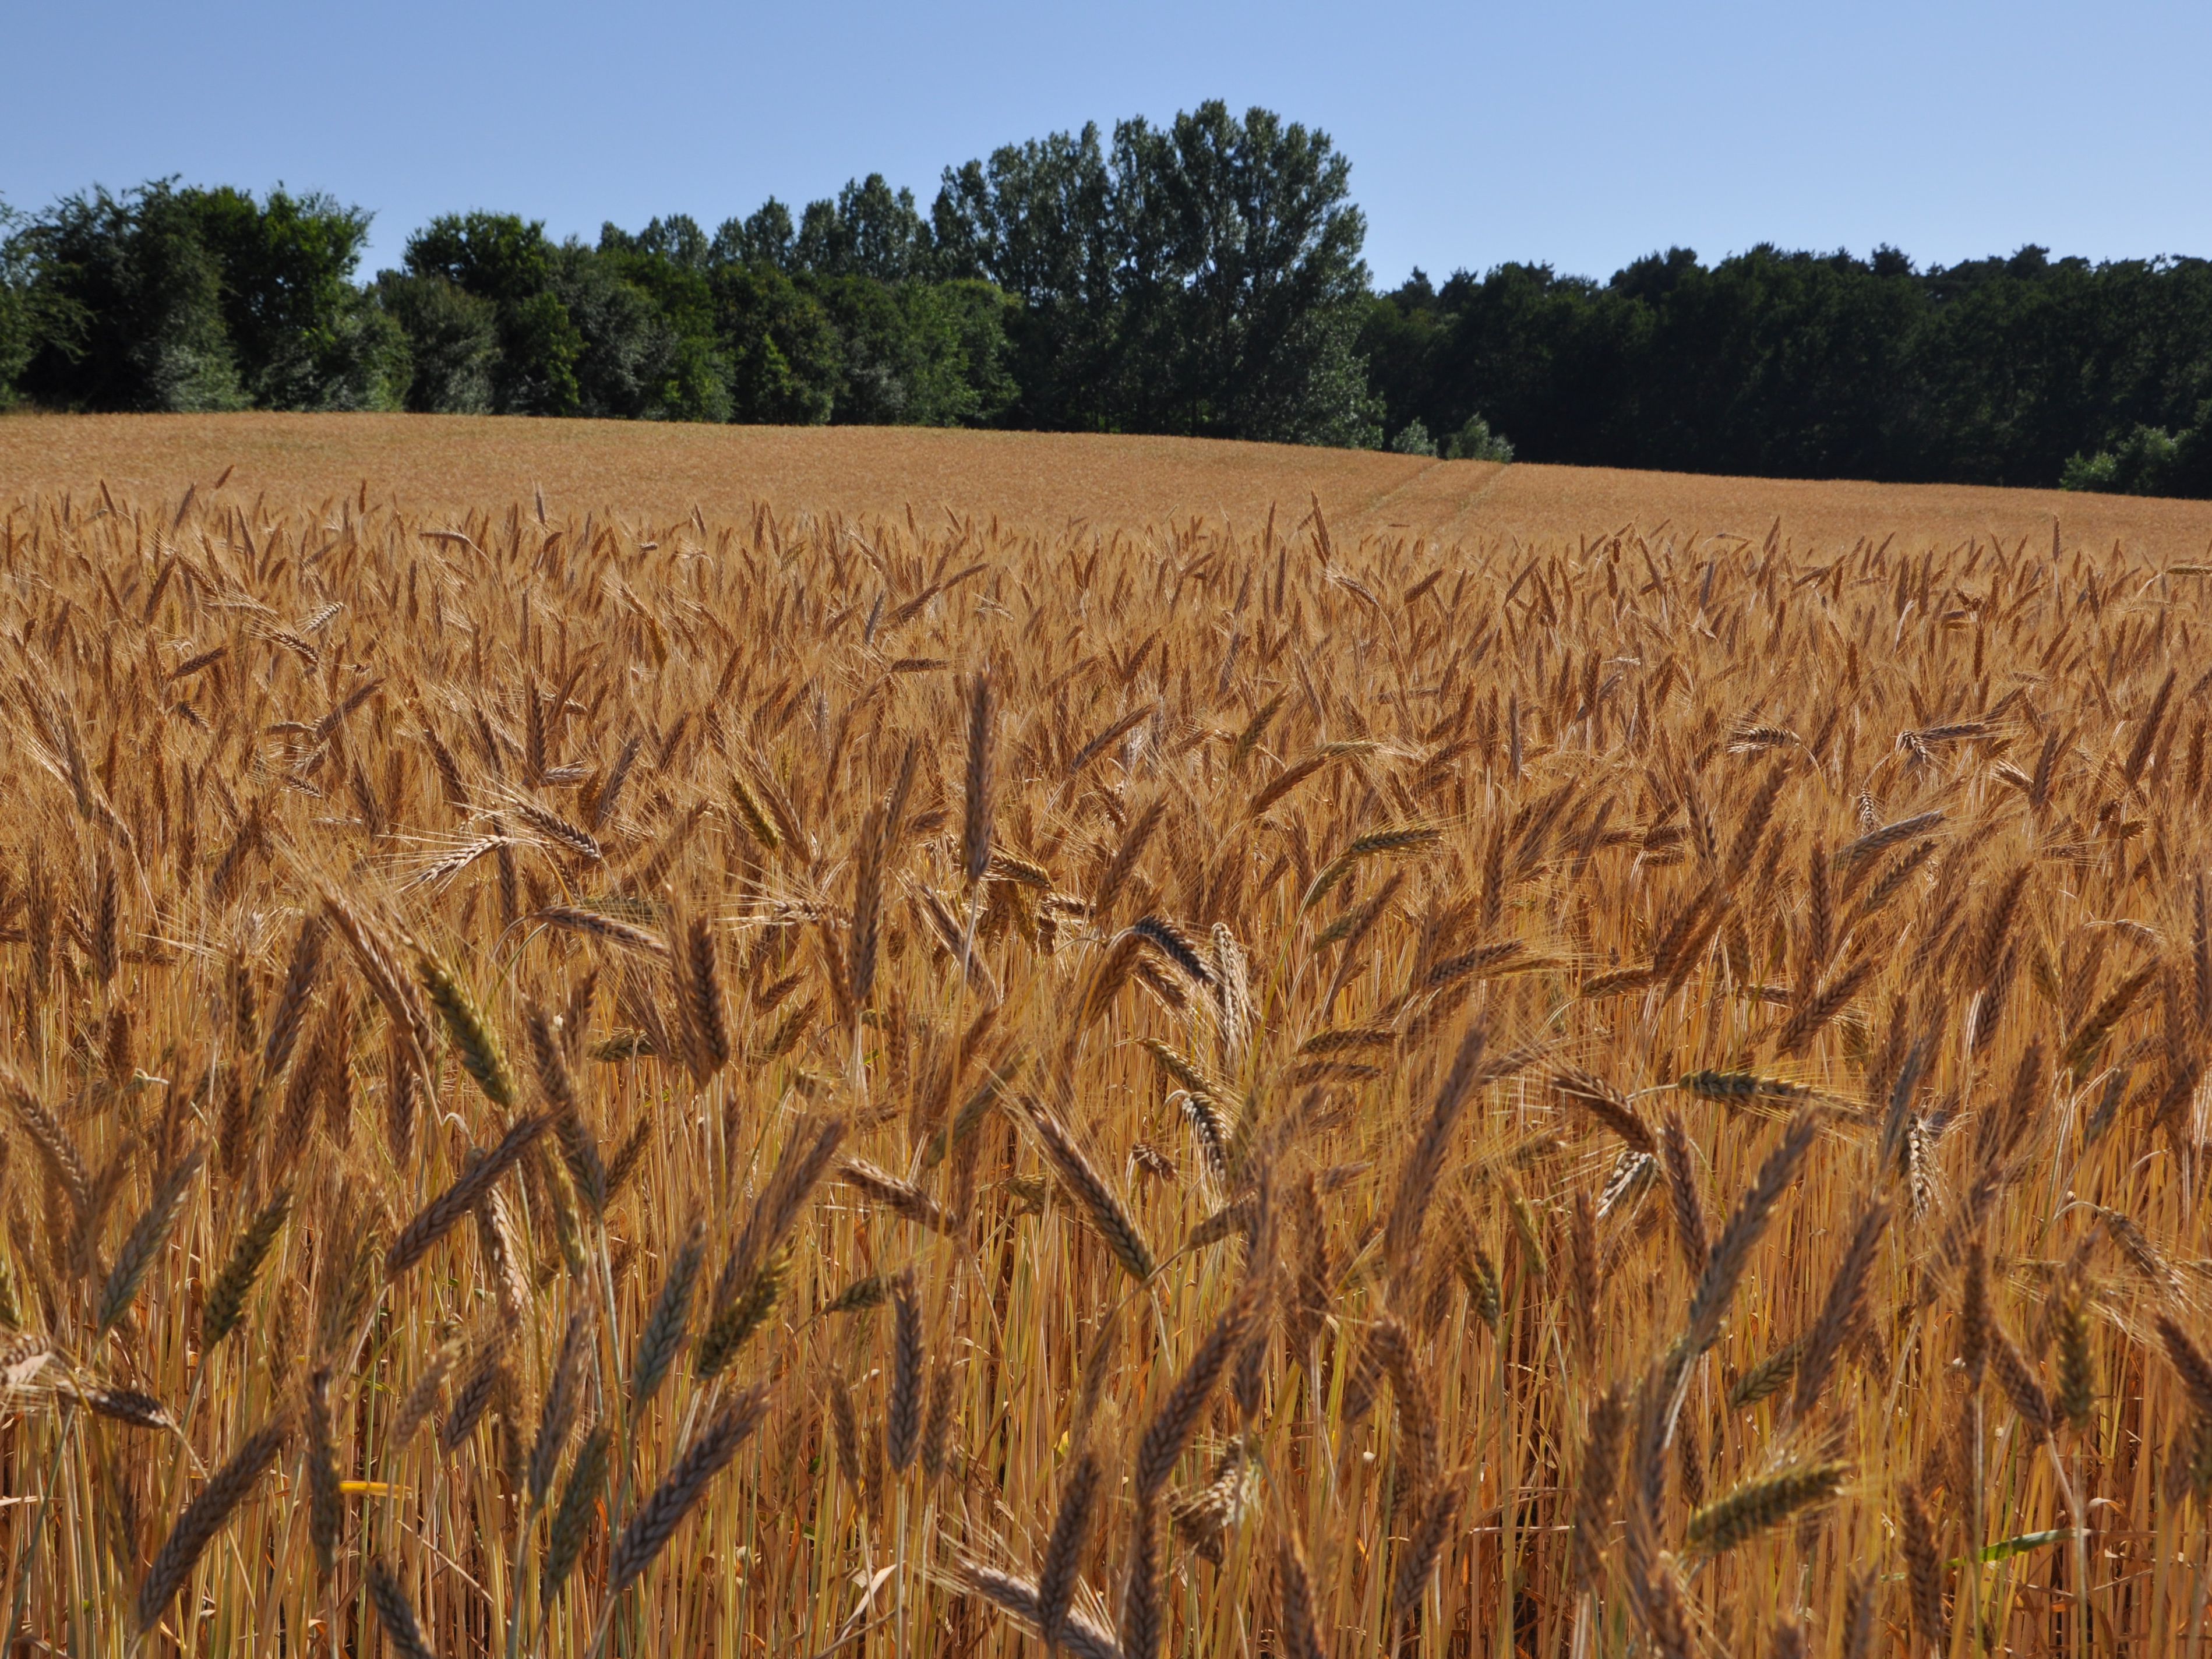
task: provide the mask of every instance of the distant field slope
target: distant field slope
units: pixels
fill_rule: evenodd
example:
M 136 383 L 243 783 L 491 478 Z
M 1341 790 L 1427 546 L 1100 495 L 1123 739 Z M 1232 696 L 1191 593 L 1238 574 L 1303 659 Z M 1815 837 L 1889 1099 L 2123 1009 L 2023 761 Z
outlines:
M 908 428 L 704 427 L 499 417 L 255 415 L 201 416 L 20 417 L 0 420 L 0 500 L 109 486 L 119 494 L 172 494 L 233 469 L 231 488 L 308 502 L 370 482 L 372 493 L 425 509 L 528 498 L 541 489 L 555 509 L 674 518 L 696 506 L 710 517 L 738 514 L 764 501 L 783 512 L 902 516 L 942 523 L 945 513 L 1055 532 L 1075 521 L 1131 530 L 1194 516 L 1257 527 L 1273 509 L 1293 523 L 1317 500 L 1334 533 L 1419 535 L 1446 541 L 1595 536 L 1628 525 L 1762 538 L 1776 520 L 1801 544 L 1823 545 L 1896 532 L 1928 543 L 2047 536 L 2056 517 L 2067 538 L 2173 559 L 2198 557 L 2212 542 L 2212 503 L 1985 488 L 1782 481 L 1426 459 L 1385 453 L 1167 438 L 963 432 Z

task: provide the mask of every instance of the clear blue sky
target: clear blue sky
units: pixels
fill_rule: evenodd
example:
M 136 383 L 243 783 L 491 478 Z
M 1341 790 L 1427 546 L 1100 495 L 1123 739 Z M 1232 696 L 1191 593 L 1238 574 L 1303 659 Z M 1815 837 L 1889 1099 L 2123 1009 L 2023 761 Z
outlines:
M 1349 158 L 1378 280 L 1520 258 L 1601 276 L 1641 253 L 1679 243 L 1711 258 L 1760 242 L 1863 252 L 1887 240 L 1925 264 L 2010 251 L 2028 241 L 2095 258 L 2212 252 L 2212 5 L 2105 0 L 2094 5 L 1829 0 L 1827 3 L 1334 4 L 917 4 L 496 3 L 0 0 L 0 38 L 14 66 L 0 113 L 0 197 L 21 208 L 95 182 L 119 187 L 149 177 L 326 190 L 377 213 L 369 265 L 396 263 L 407 232 L 438 211 L 483 205 L 543 218 L 557 235 L 688 210 L 708 228 L 775 193 L 796 206 L 872 169 L 930 199 L 941 169 L 1006 142 L 1137 113 L 1162 119 L 1209 96 L 1267 106 L 1329 132 Z

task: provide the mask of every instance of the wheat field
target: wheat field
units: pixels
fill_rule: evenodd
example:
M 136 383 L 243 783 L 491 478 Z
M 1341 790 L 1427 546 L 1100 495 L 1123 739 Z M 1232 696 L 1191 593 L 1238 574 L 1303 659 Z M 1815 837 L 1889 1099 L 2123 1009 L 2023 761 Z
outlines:
M 0 572 L 9 811 L 0 823 L 0 1586 L 10 1655 L 1231 1655 L 2196 1653 L 2206 1616 L 2212 1428 L 2203 1087 L 2212 1043 L 2205 555 L 2193 539 L 1917 522 L 1576 525 L 1449 538 L 1309 506 L 1114 527 L 951 512 L 571 512 L 539 492 L 431 509 L 365 481 L 315 501 L 209 474 L 189 489 L 46 488 L 15 471 Z
M 1316 504 L 1338 537 L 1427 538 L 1448 548 L 1605 538 L 1626 526 L 1685 544 L 1727 535 L 1761 541 L 1778 519 L 1794 546 L 1828 547 L 1898 532 L 1944 548 L 1974 538 L 2047 544 L 2055 517 L 2070 546 L 2126 548 L 2181 561 L 2212 556 L 2212 502 L 1982 487 L 1745 478 L 1538 465 L 1448 461 L 1389 453 L 1170 437 L 870 428 L 766 428 L 512 417 L 255 413 L 208 416 L 9 416 L 0 419 L 0 500 L 97 497 L 101 488 L 133 499 L 175 498 L 226 476 L 234 501 L 311 504 L 367 487 L 374 500 L 434 524 L 544 494 L 553 512 L 668 524 L 697 508 L 717 525 L 749 520 L 756 511 L 915 520 L 935 530 L 969 519 L 986 534 L 1139 532 L 1200 521 L 1241 534 L 1263 532 L 1270 516 L 1297 518 Z

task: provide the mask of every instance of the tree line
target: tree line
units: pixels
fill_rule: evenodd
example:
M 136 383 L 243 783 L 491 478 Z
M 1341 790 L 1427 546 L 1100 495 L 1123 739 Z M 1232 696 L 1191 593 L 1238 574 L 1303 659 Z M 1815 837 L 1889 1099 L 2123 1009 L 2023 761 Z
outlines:
M 2212 495 L 2212 262 L 2193 258 L 2089 263 L 2028 246 L 2013 255 L 1922 270 L 1890 247 L 1863 259 L 1759 247 L 1708 266 L 1681 248 L 1637 261 L 1602 283 L 1516 263 L 1434 286 L 1422 274 L 1374 302 L 1360 340 L 1393 433 L 1449 431 L 1477 415 L 1508 434 L 1526 458 L 1570 463 L 1768 476 L 1984 483 Z
M 930 208 L 874 174 L 797 212 L 775 198 L 709 231 L 686 214 L 556 242 L 538 221 L 482 210 L 440 216 L 409 236 L 398 268 L 358 277 L 370 216 L 321 194 L 151 183 L 118 194 L 95 187 L 27 214 L 0 204 L 0 404 L 62 410 L 398 410 L 782 423 L 908 423 L 1231 437 L 1441 454 L 1770 475 L 2009 483 L 2212 495 L 2212 263 L 2183 258 L 2091 264 L 2027 247 L 2013 256 L 1923 270 L 1888 247 L 1866 258 L 1759 248 L 1707 265 L 1680 248 L 1640 260 L 1602 282 L 1518 263 L 1374 291 L 1346 160 L 1325 135 L 1255 108 L 1239 118 L 1213 101 L 1159 125 L 1139 118 L 1024 143 L 945 171 Z

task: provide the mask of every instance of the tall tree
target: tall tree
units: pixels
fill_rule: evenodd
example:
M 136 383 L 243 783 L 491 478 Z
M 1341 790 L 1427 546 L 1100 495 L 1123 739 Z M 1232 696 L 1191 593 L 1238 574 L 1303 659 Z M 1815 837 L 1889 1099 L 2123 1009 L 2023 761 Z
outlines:
M 490 374 L 494 409 L 503 413 L 561 415 L 579 413 L 584 398 L 577 373 L 586 343 L 559 295 L 553 291 L 553 252 L 540 222 L 526 222 L 517 216 L 477 211 L 441 216 L 409 239 L 405 252 L 406 270 L 416 277 L 436 277 L 493 306 L 499 344 Z
M 317 192 L 296 197 L 278 187 L 258 203 L 247 191 L 221 187 L 180 193 L 221 271 L 220 302 L 226 337 L 243 386 L 257 407 L 299 410 L 397 407 L 410 374 L 405 341 L 395 321 L 370 303 L 353 280 L 372 216 Z
M 9 408 L 17 398 L 17 380 L 37 351 L 42 334 L 27 245 L 20 238 L 23 216 L 0 199 L 0 411 Z
M 442 276 L 388 270 L 379 273 L 374 290 L 378 308 L 398 325 L 407 342 L 411 372 L 404 407 L 420 413 L 483 414 L 493 411 L 500 345 L 498 307 L 490 300 L 474 295 Z
M 709 249 L 709 264 L 719 266 L 732 264 L 762 264 L 788 275 L 795 266 L 796 230 L 787 205 L 772 196 L 756 212 L 741 221 L 734 217 L 726 220 L 718 229 Z
M 715 336 L 730 368 L 732 419 L 750 423 L 819 424 L 829 422 L 836 406 L 842 356 L 837 332 L 818 301 L 801 289 L 775 264 L 766 261 L 732 261 L 716 267 L 709 279 Z
M 193 205 L 167 180 L 116 196 L 102 189 L 64 198 L 22 234 L 23 257 L 31 264 L 47 326 L 18 382 L 33 400 L 55 407 L 98 410 L 191 411 L 240 408 L 249 401 L 224 326 L 221 262 L 203 240 Z
M 807 204 L 789 258 L 796 270 L 826 277 L 860 277 L 881 283 L 896 284 L 935 275 L 930 228 L 919 214 L 911 189 L 892 190 L 881 173 L 871 173 L 864 180 L 848 181 L 834 202 L 823 199 Z
M 948 170 L 933 210 L 934 238 L 945 270 L 988 280 L 1018 302 L 1010 326 L 1014 379 L 1020 388 L 1007 415 L 1016 425 L 1037 428 L 1111 429 L 1118 414 L 1114 387 L 1121 281 L 1121 234 L 1114 215 L 1115 185 L 1096 125 L 1000 149 L 988 158 Z
M 1015 354 L 1023 392 L 1015 412 L 1032 423 L 1318 442 L 1374 442 L 1380 434 L 1356 342 L 1364 303 L 1364 220 L 1348 198 L 1349 167 L 1326 136 L 1255 108 L 1237 119 L 1215 100 L 1158 130 L 1139 119 L 1118 125 L 1109 152 L 1094 127 L 1002 150 L 947 173 L 933 216 L 942 259 L 975 270 L 1023 301 Z
M 1379 441 L 1378 422 L 1356 343 L 1367 293 L 1364 216 L 1349 202 L 1349 166 L 1325 136 L 1254 107 L 1239 122 L 1216 100 L 1158 130 L 1135 120 L 1117 128 L 1115 168 L 1128 263 L 1124 335 L 1136 374 L 1128 388 L 1134 414 L 1144 426 L 1200 434 L 1351 445 Z
M 1538 460 L 1742 473 L 2051 486 L 2069 477 L 2085 487 L 2184 489 L 2190 467 L 2160 458 L 2202 424 L 2197 412 L 2212 395 L 2212 261 L 2056 261 L 2033 246 L 2009 257 L 1920 271 L 1897 249 L 1880 248 L 1869 259 L 1758 247 L 1708 266 L 1684 248 L 1636 261 L 1601 283 L 1518 264 L 1405 288 L 1371 302 L 1362 338 L 1395 432 L 1416 419 L 1436 433 L 1480 414 L 1511 435 L 1522 455 Z

